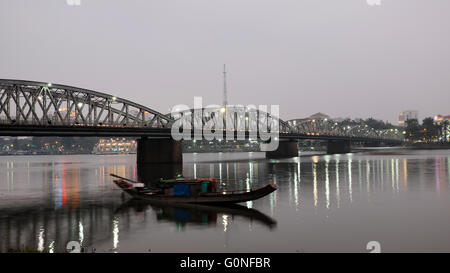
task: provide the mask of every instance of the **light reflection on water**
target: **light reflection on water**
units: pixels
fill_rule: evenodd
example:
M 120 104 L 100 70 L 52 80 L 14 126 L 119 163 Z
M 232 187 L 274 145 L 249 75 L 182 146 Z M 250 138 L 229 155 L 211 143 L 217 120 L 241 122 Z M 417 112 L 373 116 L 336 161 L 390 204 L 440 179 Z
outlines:
M 254 189 L 274 182 L 280 189 L 267 197 L 230 208 L 160 206 L 130 202 L 111 182 L 110 172 L 137 180 L 139 176 L 134 156 L 102 156 L 90 155 L 68 156 L 32 156 L 0 157 L 0 251 L 29 248 L 41 251 L 56 252 L 65 251 L 67 242 L 74 240 L 80 242 L 88 251 L 95 247 L 97 252 L 202 252 L 206 251 L 227 252 L 268 252 L 365 251 L 365 244 L 372 240 L 380 240 L 385 251 L 450 251 L 450 240 L 446 234 L 450 231 L 450 217 L 447 212 L 450 204 L 450 151 L 411 151 L 401 150 L 397 153 L 383 153 L 305 156 L 279 160 L 265 160 L 258 154 L 205 154 L 187 155 L 182 172 L 189 177 L 213 177 L 222 179 L 221 189 Z

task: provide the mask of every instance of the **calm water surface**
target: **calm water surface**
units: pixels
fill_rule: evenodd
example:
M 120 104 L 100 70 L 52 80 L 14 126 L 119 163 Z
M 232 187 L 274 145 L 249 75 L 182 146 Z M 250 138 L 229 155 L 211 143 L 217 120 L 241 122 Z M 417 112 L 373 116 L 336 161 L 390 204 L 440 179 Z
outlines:
M 228 189 L 257 188 L 269 183 L 276 183 L 279 189 L 265 198 L 233 207 L 184 206 L 178 207 L 138 203 L 131 200 L 113 185 L 108 174 L 113 173 L 135 179 L 140 176 L 134 155 L 101 156 L 97 155 L 56 156 L 0 156 L 0 252 L 27 248 L 48 252 L 64 252 L 68 241 L 78 241 L 88 250 L 95 248 L 97 252 L 365 252 L 368 241 L 379 241 L 383 252 L 416 251 L 435 251 L 450 252 L 450 150 L 420 151 L 397 150 L 340 155 L 308 155 L 282 160 L 266 160 L 260 153 L 238 154 L 184 154 L 185 162 L 182 167 L 185 176 L 222 178 L 221 188 Z M 158 178 L 160 167 L 143 169 Z

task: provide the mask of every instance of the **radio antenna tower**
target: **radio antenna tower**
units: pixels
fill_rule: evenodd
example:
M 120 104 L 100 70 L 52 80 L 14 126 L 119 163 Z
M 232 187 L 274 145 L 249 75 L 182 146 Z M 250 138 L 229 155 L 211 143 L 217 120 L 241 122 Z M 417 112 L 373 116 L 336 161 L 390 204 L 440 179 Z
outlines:
M 223 72 L 224 80 L 223 97 L 223 105 L 225 108 L 228 104 L 227 95 L 227 91 L 226 74 L 226 66 L 224 63 L 224 68 Z

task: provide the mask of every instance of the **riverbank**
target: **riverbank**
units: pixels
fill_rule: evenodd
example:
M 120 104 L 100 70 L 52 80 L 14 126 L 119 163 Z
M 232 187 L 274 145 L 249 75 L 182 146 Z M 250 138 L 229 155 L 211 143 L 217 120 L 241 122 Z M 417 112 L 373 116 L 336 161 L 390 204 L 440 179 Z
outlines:
M 406 147 L 414 149 L 426 150 L 445 149 L 450 149 L 450 143 L 415 143 Z

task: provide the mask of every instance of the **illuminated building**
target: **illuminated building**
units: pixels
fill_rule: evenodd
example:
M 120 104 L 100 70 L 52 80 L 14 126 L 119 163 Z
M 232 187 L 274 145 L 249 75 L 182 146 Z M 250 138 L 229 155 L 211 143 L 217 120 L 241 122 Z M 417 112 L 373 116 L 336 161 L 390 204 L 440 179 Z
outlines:
M 440 140 L 444 140 L 448 142 L 450 141 L 450 115 L 448 115 L 444 116 L 439 114 L 434 117 L 434 123 L 442 126 L 442 135 L 440 139 Z
M 98 143 L 96 144 L 94 148 L 93 153 L 98 154 L 127 154 L 136 153 L 137 144 L 135 140 L 131 140 L 124 138 L 111 138 L 109 139 L 100 139 Z
M 76 111 L 72 110 L 68 116 L 67 115 L 67 108 L 60 108 L 59 110 L 61 115 L 63 119 L 67 119 L 70 121 L 75 121 L 77 117 L 77 115 Z M 52 121 L 50 121 L 54 124 L 57 124 L 59 120 L 55 112 L 52 116 Z

